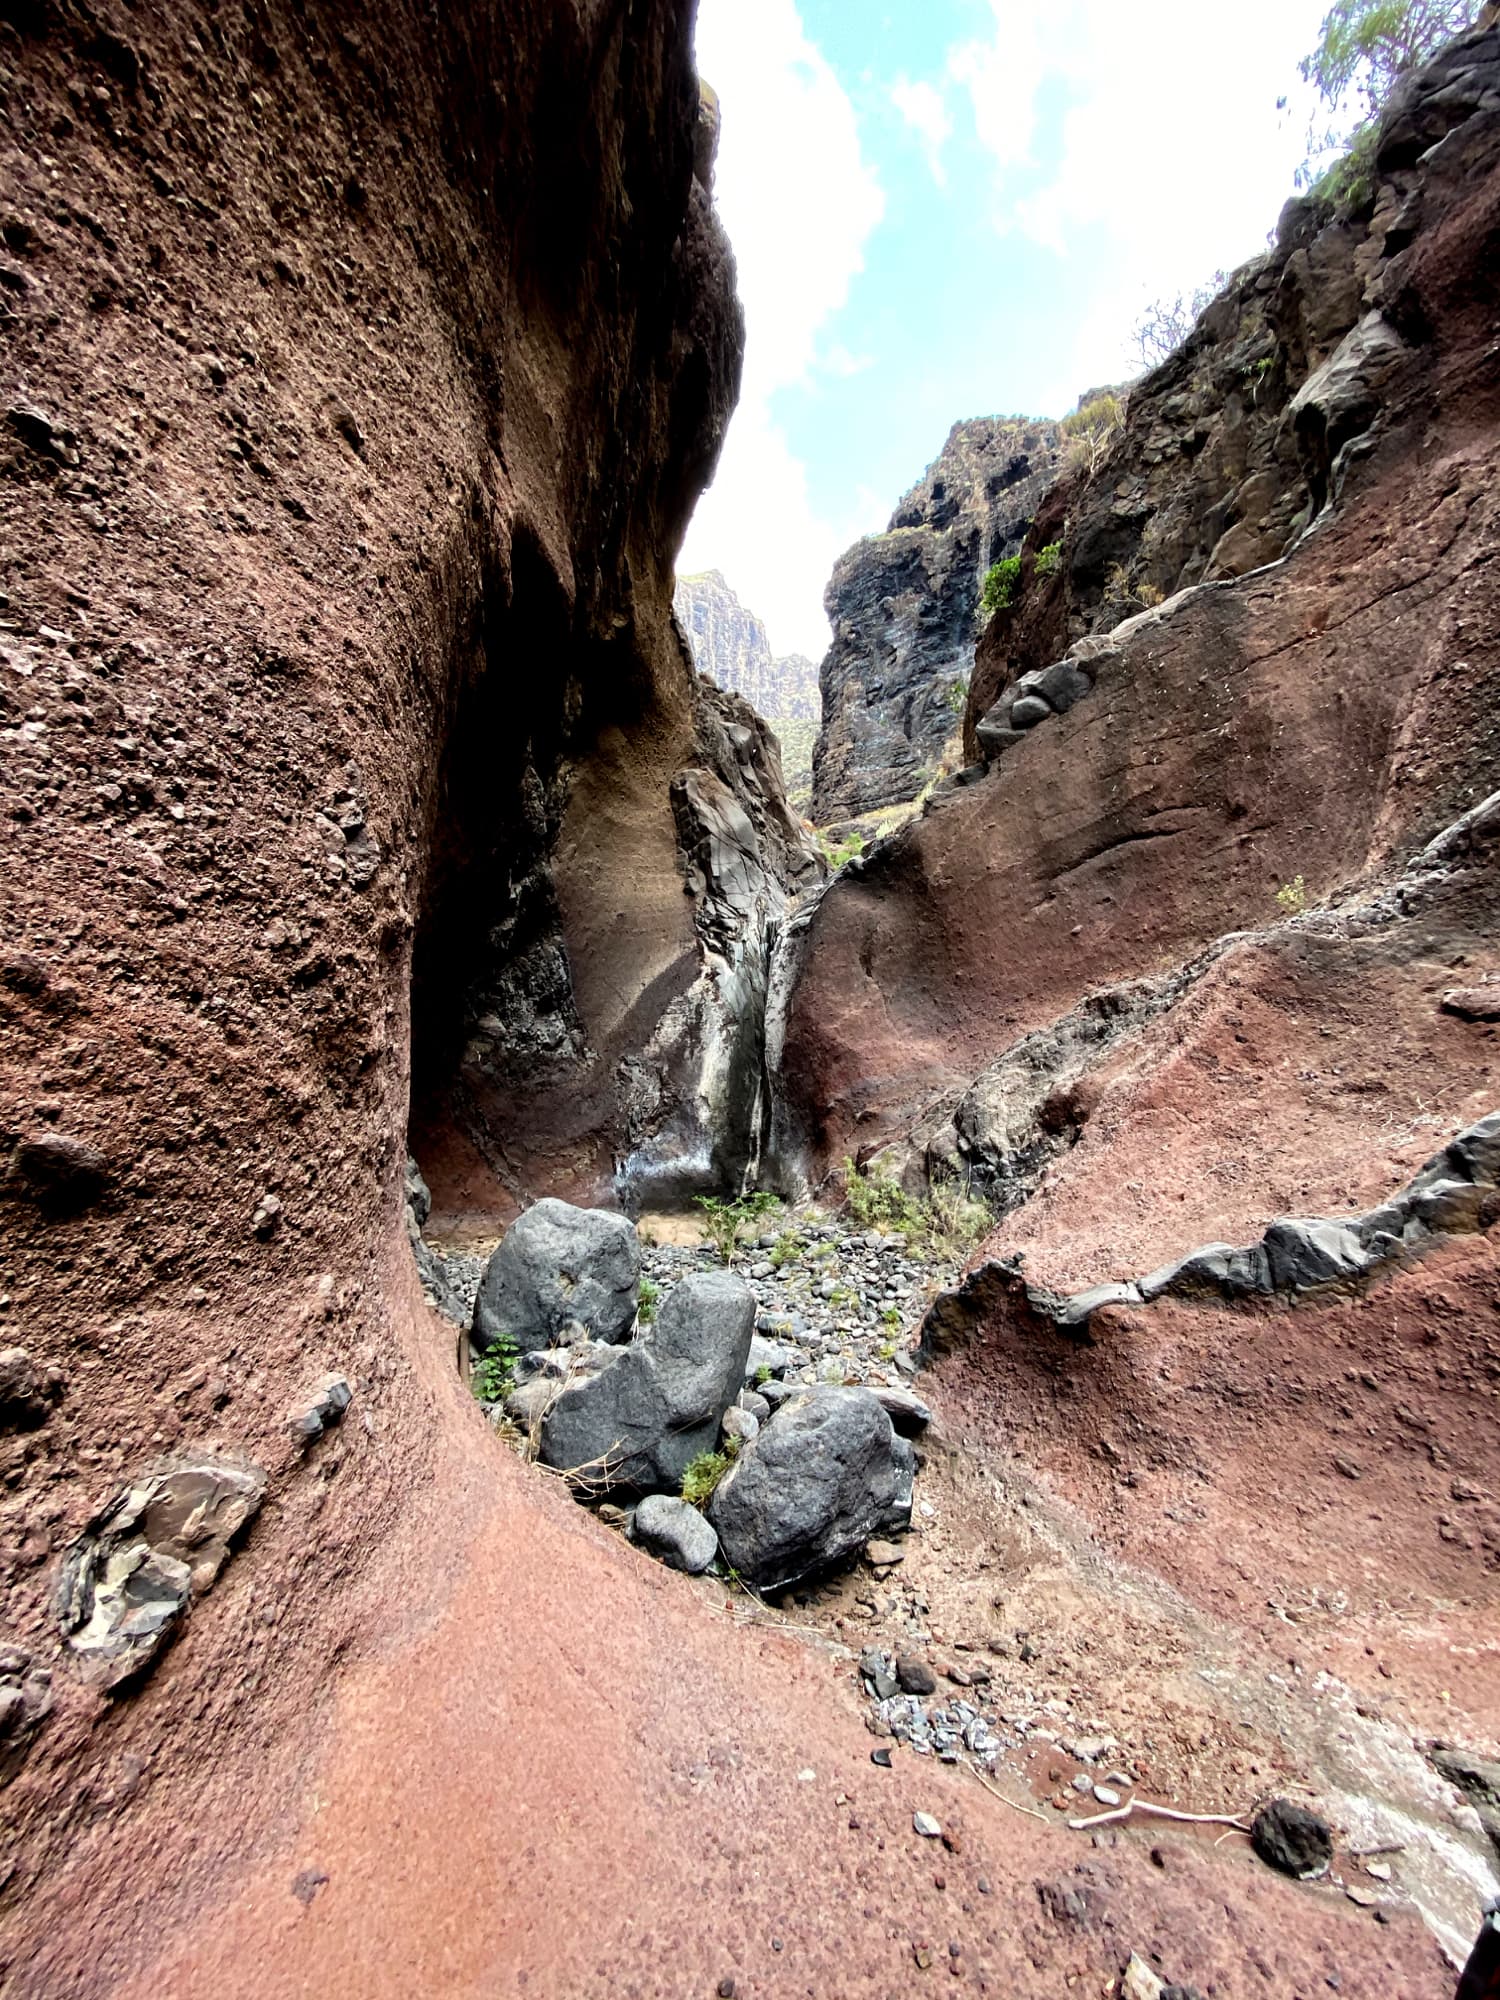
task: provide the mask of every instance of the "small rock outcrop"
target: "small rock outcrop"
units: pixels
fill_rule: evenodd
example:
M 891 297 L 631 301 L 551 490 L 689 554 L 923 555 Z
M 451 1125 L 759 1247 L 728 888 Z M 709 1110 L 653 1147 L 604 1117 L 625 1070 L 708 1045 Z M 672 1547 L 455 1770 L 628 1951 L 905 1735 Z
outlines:
M 115 1496 L 95 1517 L 67 1555 L 58 1585 L 57 1606 L 62 1632 L 86 1682 L 104 1689 L 113 1689 L 146 1668 L 193 1602 L 211 1589 L 230 1554 L 231 1545 L 258 1510 L 267 1477 L 258 1467 L 232 1464 L 204 1455 L 190 1457 L 150 1473 Z
M 604 1210 L 579 1208 L 555 1198 L 544 1198 L 517 1218 L 488 1262 L 480 1282 L 473 1315 L 473 1341 L 480 1349 L 508 1341 L 519 1355 L 551 1347 L 571 1324 L 581 1325 L 590 1337 L 611 1344 L 622 1341 L 634 1320 L 640 1273 L 639 1243 L 634 1228 L 624 1217 Z
M 599 1358 L 593 1371 L 568 1378 L 540 1419 L 539 1456 L 544 1464 L 577 1475 L 597 1491 L 675 1492 L 691 1459 L 716 1447 L 722 1417 L 741 1389 L 754 1326 L 755 1302 L 749 1287 L 733 1273 L 723 1271 L 698 1274 L 683 1281 L 663 1300 L 653 1325 L 632 1344 Z
M 876 1396 L 861 1388 L 821 1388 L 787 1399 L 742 1451 L 714 1493 L 708 1512 L 728 1563 L 754 1587 L 775 1591 L 828 1571 L 851 1558 L 872 1537 L 909 1526 L 915 1463 L 911 1446 L 895 1429 Z
M 814 756 L 813 818 L 825 824 L 912 799 L 937 774 L 945 746 L 960 724 L 972 666 L 982 583 L 989 566 L 1018 548 L 1061 462 L 1062 435 L 1057 424 L 1001 419 L 979 419 L 955 424 L 939 456 L 897 506 L 886 533 L 860 541 L 839 560 L 824 597 L 834 636 L 821 665 L 822 724 Z

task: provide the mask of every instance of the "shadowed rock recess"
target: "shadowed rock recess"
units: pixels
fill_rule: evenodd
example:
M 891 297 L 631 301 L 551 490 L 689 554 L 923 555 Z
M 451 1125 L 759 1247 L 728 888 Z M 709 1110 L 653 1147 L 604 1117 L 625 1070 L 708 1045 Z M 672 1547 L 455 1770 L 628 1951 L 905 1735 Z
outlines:
M 42 0 L 0 14 L 0 1991 L 33 2000 L 279 2000 L 291 1994 L 883 2000 L 925 1978 L 988 1995 L 1317 1993 L 1444 2000 L 1497 1879 L 1500 1275 L 1496 1265 L 1497 307 L 1500 33 L 1471 35 L 1403 86 L 1381 129 L 1376 192 L 1352 215 L 1301 202 L 1172 359 L 1138 386 L 1103 461 L 1045 485 L 1054 433 L 968 425 L 855 568 L 863 606 L 835 644 L 820 781 L 841 811 L 912 794 L 951 724 L 984 565 L 1024 536 L 1020 593 L 983 636 L 963 723 L 971 764 L 907 829 L 826 883 L 755 709 L 698 677 L 672 610 L 674 552 L 718 455 L 739 382 L 742 324 L 711 191 L 718 106 L 694 73 L 689 0 L 265 0 L 240 8 Z M 876 1215 L 786 1214 L 724 1268 L 654 1207 L 827 1180 L 848 1153 L 890 1179 Z M 990 1204 L 968 1271 L 941 1199 L 957 1178 Z M 1207 1831 L 1148 1818 L 1152 1801 L 1218 1815 Z

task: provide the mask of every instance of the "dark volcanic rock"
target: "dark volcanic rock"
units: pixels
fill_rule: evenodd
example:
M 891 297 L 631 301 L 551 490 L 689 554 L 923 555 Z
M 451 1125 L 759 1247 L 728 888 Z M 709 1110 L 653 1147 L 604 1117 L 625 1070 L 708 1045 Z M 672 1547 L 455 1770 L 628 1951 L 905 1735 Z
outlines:
M 864 539 L 841 558 L 824 595 L 834 637 L 820 668 L 823 718 L 815 754 L 813 816 L 821 824 L 910 799 L 933 777 L 962 714 L 973 657 L 982 582 L 990 564 L 1017 549 L 1060 463 L 1061 433 L 1055 424 L 980 418 L 955 425 L 938 458 L 898 506 L 884 535 Z
M 701 1511 L 681 1499 L 667 1494 L 648 1494 L 637 1505 L 631 1521 L 631 1539 L 668 1566 L 690 1574 L 700 1574 L 710 1567 L 718 1551 L 717 1535 Z
M 640 1274 L 639 1242 L 634 1227 L 622 1216 L 602 1210 L 578 1208 L 552 1197 L 536 1203 L 516 1219 L 485 1267 L 475 1304 L 472 1336 L 480 1348 L 508 1338 L 519 1354 L 552 1347 L 570 1321 L 580 1323 L 591 1337 L 611 1344 L 622 1340 L 634 1319 Z
M 591 1483 L 601 1488 L 675 1492 L 691 1459 L 716 1447 L 720 1420 L 740 1390 L 754 1325 L 755 1299 L 745 1282 L 727 1270 L 691 1275 L 667 1294 L 650 1329 L 591 1373 L 568 1381 L 542 1419 L 539 1455 L 544 1463 L 566 1472 L 584 1468 Z
M 708 1509 L 727 1561 L 754 1586 L 775 1591 L 852 1559 L 871 1536 L 906 1527 L 910 1522 L 914 1460 L 910 1444 L 894 1432 L 889 1417 L 874 1396 L 859 1388 L 815 1389 L 784 1402 L 720 1482 Z
M 1250 1838 L 1255 1851 L 1269 1865 L 1289 1875 L 1304 1879 L 1324 1874 L 1332 1860 L 1333 1844 L 1330 1828 L 1319 1816 L 1289 1801 L 1278 1798 L 1260 1810 L 1252 1821 Z

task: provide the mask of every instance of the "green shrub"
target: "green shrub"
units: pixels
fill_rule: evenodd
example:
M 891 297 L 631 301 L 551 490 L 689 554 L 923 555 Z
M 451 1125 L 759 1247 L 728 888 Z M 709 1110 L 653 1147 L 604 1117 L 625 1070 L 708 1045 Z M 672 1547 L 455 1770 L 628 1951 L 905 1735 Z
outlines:
M 471 1390 L 478 1401 L 489 1403 L 501 1401 L 514 1384 L 514 1372 L 519 1350 L 510 1335 L 503 1335 L 490 1344 L 483 1356 L 472 1366 Z
M 1034 576 L 1041 581 L 1052 576 L 1060 566 L 1062 551 L 1062 542 L 1054 542 L 1044 546 L 1038 551 L 1034 560 L 1033 569 Z
M 925 1221 L 922 1203 L 906 1193 L 886 1171 L 880 1169 L 867 1173 L 857 1167 L 851 1158 L 844 1161 L 847 1205 L 856 1222 L 865 1229 L 883 1226 L 905 1233 L 921 1231 Z
M 981 609 L 987 618 L 994 616 L 997 611 L 1009 608 L 1013 604 L 1021 575 L 1021 556 L 1017 553 L 1000 559 L 991 566 L 984 578 L 981 594 Z
M 689 1504 L 701 1509 L 705 1507 L 730 1467 L 731 1455 L 728 1451 L 700 1452 L 688 1464 L 684 1472 L 680 1488 L 681 1498 Z
M 842 842 L 836 843 L 826 834 L 819 830 L 817 838 L 825 860 L 830 869 L 836 872 L 849 861 L 862 855 L 865 850 L 864 835 L 856 829 L 849 833 Z
M 640 1282 L 638 1293 L 638 1320 L 643 1327 L 653 1323 L 660 1294 L 660 1287 L 648 1277 L 643 1277 Z
M 782 1206 L 779 1197 L 763 1191 L 757 1191 L 732 1200 L 709 1196 L 698 1196 L 695 1203 L 703 1213 L 705 1231 L 724 1264 L 731 1265 L 742 1228 Z
M 1277 890 L 1275 900 L 1280 908 L 1289 915 L 1297 915 L 1303 913 L 1307 904 L 1307 896 L 1305 880 L 1302 874 L 1298 873 L 1291 881 Z
M 780 1235 L 769 1253 L 769 1260 L 775 1270 L 779 1271 L 799 1257 L 804 1249 L 803 1241 L 795 1231 L 787 1230 Z

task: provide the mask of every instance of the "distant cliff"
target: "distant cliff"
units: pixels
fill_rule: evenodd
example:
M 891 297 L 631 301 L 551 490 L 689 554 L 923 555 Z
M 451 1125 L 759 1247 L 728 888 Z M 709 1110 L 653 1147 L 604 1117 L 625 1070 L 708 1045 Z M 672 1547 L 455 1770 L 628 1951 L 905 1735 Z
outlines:
M 673 607 L 691 646 L 696 666 L 721 688 L 742 695 L 773 727 L 781 745 L 788 796 L 802 809 L 809 804 L 813 740 L 820 714 L 817 665 L 801 654 L 774 657 L 764 623 L 744 605 L 717 570 L 677 578 Z
M 958 728 L 972 662 L 983 576 L 993 562 L 1016 551 L 1062 460 L 1062 437 L 1057 424 L 987 417 L 955 424 L 936 462 L 900 502 L 884 535 L 863 539 L 841 558 L 824 596 L 834 634 L 820 671 L 824 718 L 814 757 L 813 817 L 824 823 L 912 799 L 936 771 L 947 740 Z

